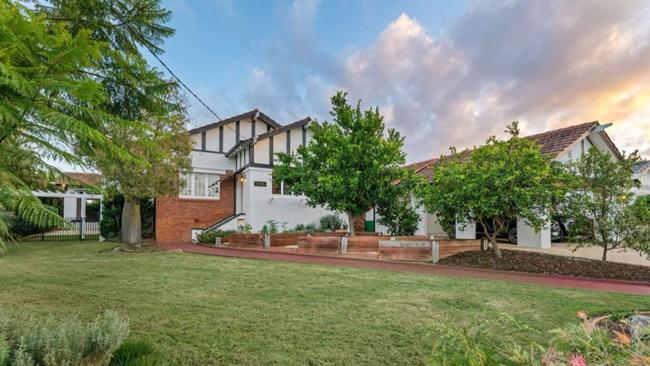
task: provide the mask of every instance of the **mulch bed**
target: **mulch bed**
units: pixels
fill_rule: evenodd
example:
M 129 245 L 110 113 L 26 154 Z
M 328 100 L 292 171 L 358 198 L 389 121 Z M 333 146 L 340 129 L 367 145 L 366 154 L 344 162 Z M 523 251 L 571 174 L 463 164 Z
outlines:
M 439 264 L 458 266 L 508 271 L 549 274 L 591 278 L 625 280 L 650 282 L 650 267 L 608 262 L 603 264 L 601 261 L 566 257 L 530 252 L 506 250 L 502 250 L 503 258 L 497 259 L 491 250 L 483 252 L 475 251 L 459 253 L 440 260 Z

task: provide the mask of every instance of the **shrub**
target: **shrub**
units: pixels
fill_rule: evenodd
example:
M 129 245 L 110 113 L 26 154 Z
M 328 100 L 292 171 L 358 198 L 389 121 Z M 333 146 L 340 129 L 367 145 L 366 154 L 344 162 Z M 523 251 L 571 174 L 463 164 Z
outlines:
M 448 365 L 488 366 L 495 365 L 562 366 L 591 365 L 611 366 L 620 365 L 650 365 L 650 335 L 646 333 L 632 339 L 628 334 L 614 332 L 614 338 L 605 329 L 597 328 L 590 333 L 580 324 L 573 324 L 549 332 L 549 345 L 542 345 L 532 342 L 521 346 L 512 335 L 518 334 L 530 334 L 533 330 L 523 326 L 507 316 L 503 316 L 500 320 L 476 322 L 465 326 L 452 326 L 440 325 L 435 328 L 433 351 L 430 364 L 443 366 Z
M 21 327 L 15 322 L 3 320 L 0 330 L 8 349 L 8 361 L 4 363 L 11 366 L 26 366 L 75 365 L 98 366 L 107 365 L 113 352 L 117 349 L 126 337 L 128 332 L 128 321 L 113 311 L 107 311 L 89 324 L 85 325 L 77 318 L 71 318 L 57 322 L 51 318 L 41 324 L 31 323 Z
M 212 230 L 210 231 L 204 231 L 197 235 L 197 241 L 201 243 L 205 243 L 214 244 L 217 237 L 224 238 L 235 232 L 232 230 Z
M 263 227 L 261 231 L 262 233 L 266 234 L 270 234 L 277 233 L 278 231 L 278 222 L 274 220 L 269 220 Z
M 499 351 L 499 344 L 514 342 L 514 335 L 521 332 L 531 332 L 534 331 L 518 323 L 510 316 L 504 315 L 494 320 L 487 320 L 473 321 L 465 326 L 458 326 L 458 322 L 444 322 L 434 326 L 434 340 L 431 365 L 448 366 L 458 365 L 477 366 L 485 366 L 500 365 L 501 357 Z M 453 324 L 451 327 L 445 324 Z
M 241 227 L 241 232 L 244 233 L 248 234 L 252 233 L 252 226 L 248 223 L 242 226 Z
M 297 224 L 293 230 L 294 231 L 298 232 L 305 231 L 305 225 L 303 224 Z
M 158 351 L 148 342 L 139 340 L 133 341 L 125 341 L 114 353 L 108 366 L 160 366 L 168 364 L 168 363 Z
M 324 216 L 320 218 L 320 229 L 324 231 L 334 231 L 339 230 L 343 227 L 343 223 L 341 219 L 338 215 L 334 214 L 330 214 Z

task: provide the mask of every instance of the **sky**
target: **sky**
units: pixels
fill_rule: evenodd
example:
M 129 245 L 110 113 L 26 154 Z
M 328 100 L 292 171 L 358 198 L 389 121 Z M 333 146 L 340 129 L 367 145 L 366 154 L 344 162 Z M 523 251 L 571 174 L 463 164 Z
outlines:
M 338 90 L 346 90 L 352 103 L 360 99 L 363 108 L 378 107 L 388 128 L 396 128 L 404 137 L 408 163 L 423 160 L 448 152 L 451 145 L 461 148 L 479 145 L 492 135 L 503 136 L 505 125 L 518 119 L 524 135 L 594 120 L 614 124 L 606 130 L 620 149 L 629 152 L 637 149 L 646 157 L 650 157 L 650 2 L 631 0 L 458 1 L 380 0 L 339 1 L 297 0 L 166 0 L 163 5 L 174 12 L 169 24 L 177 30 L 175 36 L 167 41 L 162 59 L 222 118 L 258 108 L 283 125 L 308 116 L 320 121 L 330 121 L 330 97 Z M 190 127 L 214 122 L 215 117 L 188 95 Z

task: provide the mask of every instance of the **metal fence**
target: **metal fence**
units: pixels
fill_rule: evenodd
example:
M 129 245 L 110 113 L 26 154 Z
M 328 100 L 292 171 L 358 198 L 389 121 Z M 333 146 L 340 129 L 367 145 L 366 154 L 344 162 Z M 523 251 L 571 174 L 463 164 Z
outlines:
M 35 230 L 39 232 L 13 237 L 18 242 L 29 242 L 52 241 L 64 241 L 69 240 L 73 241 L 86 240 L 98 240 L 100 236 L 100 225 L 98 217 L 76 217 L 72 218 L 65 218 L 68 223 L 65 227 L 57 227 L 44 230 Z

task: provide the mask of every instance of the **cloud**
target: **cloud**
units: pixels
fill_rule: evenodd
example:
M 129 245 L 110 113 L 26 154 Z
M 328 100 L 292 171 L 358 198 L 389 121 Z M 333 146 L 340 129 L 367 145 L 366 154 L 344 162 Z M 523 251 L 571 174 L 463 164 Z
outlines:
M 332 56 L 321 52 L 313 40 L 309 25 L 318 14 L 309 8 L 289 14 L 304 13 L 306 23 L 300 24 L 301 34 L 275 52 L 267 54 L 264 83 L 255 83 L 256 73 L 251 71 L 250 100 L 256 99 L 285 115 L 304 113 L 327 118 L 327 93 L 340 88 L 347 90 L 353 99 L 363 98 L 365 105 L 378 105 L 387 115 L 386 123 L 404 133 L 409 162 L 446 152 L 450 145 L 466 147 L 482 143 L 491 134 L 501 135 L 506 123 L 519 119 L 525 134 L 592 120 L 615 123 L 609 132 L 619 147 L 628 151 L 638 148 L 650 156 L 650 3 L 641 1 L 598 1 L 554 0 L 543 1 L 473 2 L 448 30 L 441 34 L 432 35 L 413 17 L 403 13 L 381 32 L 373 44 Z

